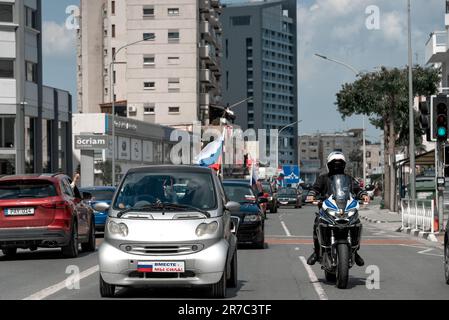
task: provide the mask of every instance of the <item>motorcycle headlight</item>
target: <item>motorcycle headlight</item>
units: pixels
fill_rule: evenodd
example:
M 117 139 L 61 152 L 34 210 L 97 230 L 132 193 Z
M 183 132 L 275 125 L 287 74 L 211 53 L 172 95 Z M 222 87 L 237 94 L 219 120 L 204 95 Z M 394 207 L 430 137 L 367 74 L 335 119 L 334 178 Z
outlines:
M 214 221 L 214 222 L 207 224 L 208 223 L 203 223 L 198 226 L 196 230 L 196 235 L 199 237 L 209 234 L 214 234 L 218 229 L 218 223 Z
M 247 215 L 246 217 L 245 215 L 244 222 L 254 222 L 261 221 L 261 217 L 258 215 Z
M 125 237 L 129 234 L 129 230 L 126 224 L 122 223 L 119 223 L 119 224 L 113 221 L 110 221 L 108 224 L 108 231 L 112 234 L 117 235 L 121 235 L 124 237 Z
M 348 217 L 352 217 L 356 215 L 358 212 L 358 210 L 356 209 L 351 209 L 353 210 L 349 210 L 348 213 Z
M 333 217 L 336 217 L 339 213 L 338 211 L 332 210 L 328 208 L 326 211 L 327 214 Z

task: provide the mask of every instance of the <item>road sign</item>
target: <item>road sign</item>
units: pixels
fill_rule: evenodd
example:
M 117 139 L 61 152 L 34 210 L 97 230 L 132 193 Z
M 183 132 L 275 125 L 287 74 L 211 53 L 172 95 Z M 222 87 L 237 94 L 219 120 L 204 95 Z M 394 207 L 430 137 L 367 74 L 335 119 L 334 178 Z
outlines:
M 109 144 L 109 140 L 108 136 L 104 135 L 79 135 L 75 136 L 75 149 L 80 150 L 105 150 L 108 148 Z
M 284 176 L 285 182 L 285 183 L 290 184 L 299 184 L 300 180 L 300 170 L 299 166 L 284 166 L 283 169 L 285 177 Z

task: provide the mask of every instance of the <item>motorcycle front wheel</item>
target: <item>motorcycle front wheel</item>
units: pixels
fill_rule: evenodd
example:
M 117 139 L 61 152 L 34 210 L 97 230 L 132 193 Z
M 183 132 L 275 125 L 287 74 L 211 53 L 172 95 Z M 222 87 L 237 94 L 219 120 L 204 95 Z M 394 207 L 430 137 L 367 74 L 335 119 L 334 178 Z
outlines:
M 339 289 L 346 289 L 348 285 L 349 275 L 349 246 L 346 244 L 339 244 L 337 247 L 337 270 L 336 277 L 337 282 L 336 284 Z

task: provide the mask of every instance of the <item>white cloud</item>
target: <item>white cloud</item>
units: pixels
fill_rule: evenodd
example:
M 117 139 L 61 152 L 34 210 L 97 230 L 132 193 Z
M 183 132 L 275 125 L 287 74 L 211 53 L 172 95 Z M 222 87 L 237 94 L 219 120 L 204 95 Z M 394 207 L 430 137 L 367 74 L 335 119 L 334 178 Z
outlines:
M 43 51 L 44 55 L 51 56 L 55 56 L 71 54 L 75 52 L 76 48 L 76 35 L 74 30 L 68 30 L 64 23 L 58 24 L 52 21 L 44 21 L 42 34 L 43 40 Z

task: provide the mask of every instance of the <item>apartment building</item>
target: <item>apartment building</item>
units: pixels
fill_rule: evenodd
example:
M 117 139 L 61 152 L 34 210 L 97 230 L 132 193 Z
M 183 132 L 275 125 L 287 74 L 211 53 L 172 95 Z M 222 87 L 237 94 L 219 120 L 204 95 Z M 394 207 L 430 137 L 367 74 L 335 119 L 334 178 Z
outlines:
M 82 113 L 112 113 L 112 101 L 115 101 L 116 114 L 131 119 L 171 126 L 183 126 L 199 120 L 206 125 L 213 123 L 215 119 L 221 117 L 224 109 L 221 102 L 221 38 L 222 28 L 219 20 L 222 8 L 218 0 L 147 0 L 99 0 L 93 1 L 81 0 L 80 30 L 78 36 L 78 110 Z M 114 72 L 110 66 L 115 56 Z
M 232 105 L 246 98 L 252 97 L 253 99 L 233 109 L 236 115 L 236 123 L 245 130 L 249 128 L 270 130 L 275 129 L 282 131 L 280 135 L 279 158 L 281 165 L 297 164 L 298 126 L 292 124 L 298 120 L 298 85 L 297 54 L 298 50 L 297 27 L 297 0 L 283 0 L 281 1 L 255 1 L 225 5 L 222 16 L 223 28 L 223 99 L 225 105 Z
M 1 0 L 0 5 L 0 175 L 32 173 L 47 173 L 59 171 L 71 174 L 72 170 L 71 127 L 71 96 L 69 92 L 49 87 L 43 85 L 42 56 L 42 23 L 41 0 Z

